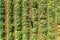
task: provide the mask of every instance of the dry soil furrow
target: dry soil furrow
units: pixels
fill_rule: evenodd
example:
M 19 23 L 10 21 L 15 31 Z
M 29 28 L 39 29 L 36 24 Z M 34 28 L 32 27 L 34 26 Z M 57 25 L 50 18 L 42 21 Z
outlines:
M 37 10 L 38 14 L 38 29 L 37 40 L 40 40 L 40 7 L 39 9 L 40 5 L 40 0 L 37 0 L 38 6 Z
M 46 0 L 46 22 L 47 28 L 46 26 L 47 29 L 47 31 L 46 40 L 50 39 L 48 37 L 48 29 L 49 25 L 48 20 L 49 16 L 48 11 L 48 2 L 50 1 Z
M 30 12 L 29 10 L 30 15 L 29 13 L 30 20 L 29 24 L 30 26 L 30 40 L 31 40 L 32 34 L 32 22 L 31 24 L 32 20 L 32 0 L 29 0 L 30 5 L 29 3 L 30 7 Z
M 14 27 L 14 40 L 16 40 L 16 15 L 15 10 L 16 6 L 15 8 L 16 0 L 13 0 L 13 5 L 14 3 L 13 8 L 13 13 L 14 23 L 13 21 Z
M 7 0 L 4 0 L 5 10 L 5 29 L 6 35 L 5 36 L 5 40 L 8 40 L 8 32 L 7 21 L 8 17 L 7 16 Z
M 56 0 L 54 0 L 54 40 L 57 40 L 57 24 L 56 13 Z

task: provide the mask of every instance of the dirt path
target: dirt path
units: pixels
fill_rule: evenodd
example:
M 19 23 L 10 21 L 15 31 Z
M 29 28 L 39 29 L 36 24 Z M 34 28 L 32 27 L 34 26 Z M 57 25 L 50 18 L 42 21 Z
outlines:
M 30 12 L 29 17 L 32 19 L 32 0 L 29 0 L 30 4 L 30 9 L 29 14 Z M 30 40 L 31 40 L 32 34 L 32 26 L 31 22 L 29 22 L 30 28 Z M 32 20 L 31 20 L 31 21 L 32 21 Z
M 14 6 L 13 7 L 13 11 L 14 23 L 13 22 L 14 26 L 14 40 L 16 40 L 16 17 L 15 8 L 16 0 L 13 0 Z
M 40 40 L 40 7 L 39 9 L 40 4 L 40 0 L 37 0 L 38 6 L 37 10 L 38 14 L 38 29 L 37 40 Z
M 5 29 L 6 35 L 5 36 L 5 40 L 8 40 L 8 32 L 7 21 L 7 17 L 8 19 L 7 14 L 7 0 L 4 0 L 5 10 Z
M 46 26 L 47 30 L 46 40 L 50 39 L 48 37 L 48 29 L 49 25 L 48 20 L 49 17 L 47 16 L 49 16 L 48 11 L 48 2 L 50 1 L 46 0 L 46 7 L 47 5 L 46 10 L 46 21 L 47 27 Z
M 54 34 L 55 32 L 54 36 L 54 40 L 57 40 L 57 24 L 56 13 L 56 0 L 54 0 L 54 14 L 55 12 L 54 17 Z
M 21 29 L 22 33 L 22 40 L 23 40 L 23 33 L 24 35 L 23 29 L 24 25 L 23 27 L 24 23 L 23 25 L 23 0 L 22 1 L 22 31 Z

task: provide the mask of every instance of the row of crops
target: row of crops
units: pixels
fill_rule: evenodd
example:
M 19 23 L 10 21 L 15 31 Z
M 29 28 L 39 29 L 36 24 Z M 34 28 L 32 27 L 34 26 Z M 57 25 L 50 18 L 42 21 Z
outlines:
M 58 36 L 57 40 L 60 40 L 60 16 L 59 18 L 60 14 L 60 1 L 58 0 L 56 2 L 57 8 L 56 6 L 56 11 L 57 23 L 57 28 L 58 28 L 57 32 L 57 36 Z
M 4 40 L 5 38 L 4 39 L 5 35 L 5 28 L 4 21 L 5 23 L 4 14 L 4 0 L 0 0 L 0 40 Z
M 16 0 L 16 5 L 15 3 L 16 9 L 16 36 L 17 40 L 22 40 L 22 0 Z
M 48 4 L 49 6 L 48 7 L 48 11 L 49 15 L 48 13 L 49 17 L 48 19 L 49 25 L 48 30 L 49 30 L 48 34 L 49 40 L 54 40 L 54 12 L 55 14 L 54 9 L 54 0 L 50 0 Z
M 5 6 L 5 4 L 4 0 L 0 0 L 0 40 L 7 40 L 8 39 L 9 40 L 15 40 L 13 39 L 18 40 L 38 40 L 38 35 L 37 37 L 38 31 L 38 17 L 39 19 L 38 14 L 39 14 L 38 11 L 38 0 L 20 0 L 16 0 L 15 1 L 15 5 L 13 1 L 15 0 L 13 0 L 7 0 L 6 3 L 7 3 Z M 60 17 L 60 1 L 58 0 L 56 0 L 56 9 L 55 9 L 54 5 L 55 6 L 54 2 L 55 0 L 48 0 L 48 2 L 45 0 L 39 0 L 39 4 L 40 18 L 40 23 L 39 21 L 40 25 L 39 28 L 40 26 L 39 30 L 40 28 L 39 32 L 40 30 L 40 35 L 39 39 L 42 40 L 47 40 L 48 37 L 48 40 L 55 40 L 54 36 L 55 38 L 54 34 L 55 36 L 54 29 L 54 24 L 55 10 L 56 10 L 56 16 L 57 28 L 56 26 L 57 30 L 57 38 L 55 39 L 60 40 L 60 19 L 59 21 Z M 31 4 L 32 7 L 32 10 L 31 10 L 30 9 L 30 1 L 32 2 L 32 6 Z M 32 26 L 31 25 L 32 29 L 33 30 L 30 30 L 30 25 L 29 22 L 30 22 Z M 32 11 L 31 13 L 33 14 L 31 15 L 32 17 L 29 16 L 30 12 L 30 11 Z M 48 26 L 47 25 L 47 20 L 46 19 L 48 18 Z M 32 32 L 32 35 L 30 35 L 30 31 Z M 47 16 L 47 9 L 48 11 L 48 17 Z M 8 31 L 6 34 L 6 29 Z M 4 8 L 6 7 L 6 9 Z M 4 11 L 6 10 L 6 12 Z M 7 20 L 6 18 L 7 16 Z M 7 33 L 7 36 L 6 35 Z M 7 39 L 6 38 L 7 37 Z

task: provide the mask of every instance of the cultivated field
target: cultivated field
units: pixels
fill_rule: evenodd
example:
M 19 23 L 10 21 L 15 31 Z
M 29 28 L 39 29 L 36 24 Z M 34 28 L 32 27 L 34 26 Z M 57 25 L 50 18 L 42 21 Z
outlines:
M 60 0 L 0 0 L 0 40 L 60 40 Z

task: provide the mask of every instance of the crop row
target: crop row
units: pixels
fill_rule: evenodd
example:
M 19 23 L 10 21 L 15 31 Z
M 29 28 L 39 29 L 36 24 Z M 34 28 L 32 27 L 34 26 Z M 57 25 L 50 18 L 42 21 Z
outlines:
M 16 5 L 15 3 L 16 9 L 16 39 L 18 40 L 22 40 L 22 0 L 16 0 Z
M 23 30 L 22 28 L 23 32 L 22 30 L 23 34 L 22 32 L 23 36 L 22 40 L 29 40 L 29 33 L 30 35 L 29 30 L 29 0 L 24 0 L 22 4 L 23 4 L 23 14 L 22 12 L 23 17 L 22 21 L 23 27 L 22 25 Z
M 49 0 L 48 7 L 49 12 L 48 10 L 49 16 L 48 21 L 49 19 L 48 23 L 49 21 L 49 25 L 48 30 L 49 30 L 48 34 L 49 40 L 54 40 L 54 12 L 55 14 L 54 9 L 54 0 Z
M 37 36 L 38 28 L 38 18 L 37 13 L 37 9 L 38 3 L 37 5 L 37 0 L 32 0 L 32 40 L 37 40 Z
M 40 40 L 46 40 L 47 30 L 46 19 L 46 0 L 41 0 L 40 3 Z
M 13 20 L 14 22 L 13 17 L 13 0 L 7 0 L 7 21 L 8 33 L 8 40 L 14 40 L 14 29 Z
M 60 16 L 59 18 L 60 14 L 60 1 L 58 0 L 56 2 L 56 12 L 57 24 L 57 33 L 58 39 L 56 40 L 60 40 Z
M 4 21 L 5 23 L 4 14 L 5 14 L 4 11 L 4 0 L 0 0 L 0 40 L 5 40 L 5 28 Z

